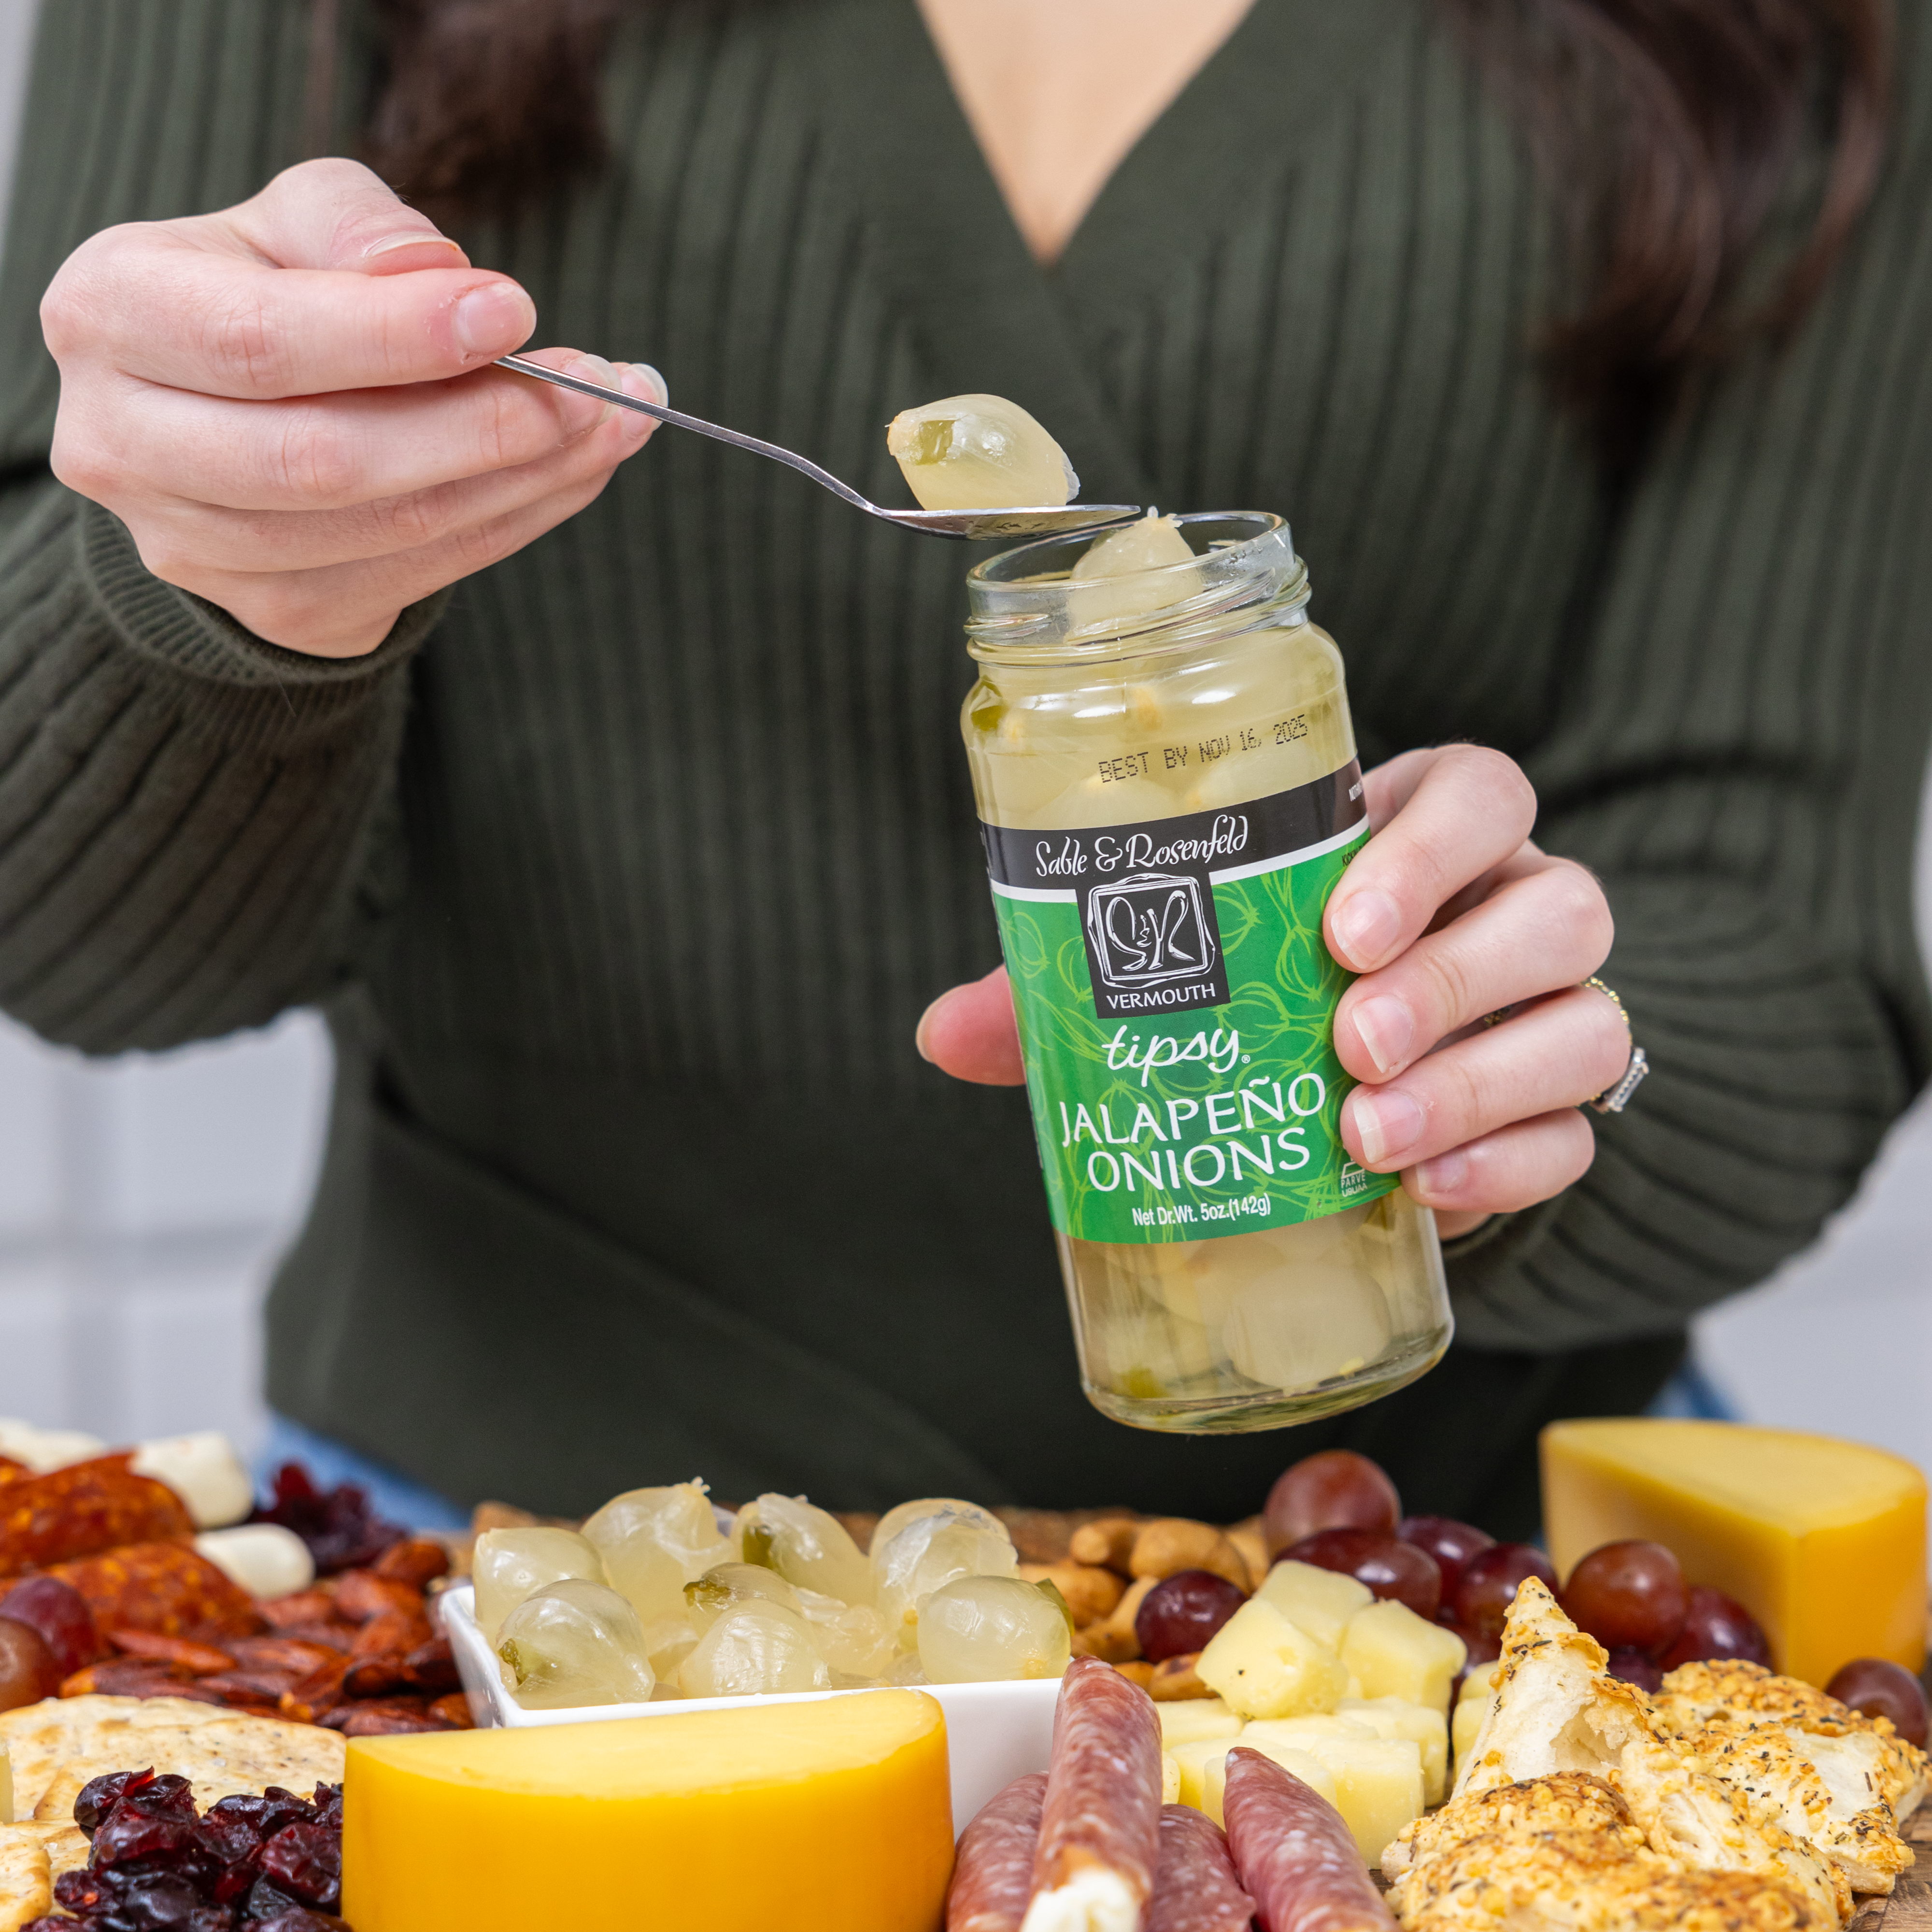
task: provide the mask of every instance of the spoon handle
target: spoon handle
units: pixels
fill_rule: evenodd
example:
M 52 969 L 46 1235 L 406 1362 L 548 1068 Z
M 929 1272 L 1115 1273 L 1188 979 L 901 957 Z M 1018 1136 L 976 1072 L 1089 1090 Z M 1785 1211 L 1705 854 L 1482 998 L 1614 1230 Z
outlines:
M 548 368 L 526 358 L 513 354 L 496 358 L 500 367 L 640 412 L 670 425 L 690 430 L 789 466 L 856 507 L 878 514 L 877 507 L 831 473 L 808 459 L 776 445 L 718 425 L 661 404 L 633 397 L 620 390 Z

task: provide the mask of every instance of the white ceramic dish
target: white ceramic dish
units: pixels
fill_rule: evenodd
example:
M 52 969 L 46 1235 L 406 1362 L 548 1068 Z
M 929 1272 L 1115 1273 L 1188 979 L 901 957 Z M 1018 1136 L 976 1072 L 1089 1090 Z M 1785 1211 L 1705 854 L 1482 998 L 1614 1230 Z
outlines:
M 954 1830 L 962 1832 L 982 1807 L 1015 1778 L 1048 1768 L 1054 1714 L 1059 1687 L 1057 1679 L 922 1686 L 942 1705 L 947 1723 Z M 540 1711 L 524 1710 L 502 1684 L 498 1663 L 475 1619 L 472 1588 L 463 1585 L 437 1598 L 475 1720 L 479 1726 L 535 1726 L 656 1716 L 686 1711 L 757 1706 L 865 1694 L 842 1690 L 711 1699 L 685 1699 Z

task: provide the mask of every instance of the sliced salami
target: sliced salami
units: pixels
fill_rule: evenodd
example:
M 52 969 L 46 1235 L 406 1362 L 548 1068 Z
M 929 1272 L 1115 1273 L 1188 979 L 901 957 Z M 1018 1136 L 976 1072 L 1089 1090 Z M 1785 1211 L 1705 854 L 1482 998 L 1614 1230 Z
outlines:
M 1229 1850 L 1241 1885 L 1254 1902 L 1261 1932 L 1394 1932 L 1397 1923 L 1381 1898 L 1346 1823 L 1336 1810 L 1310 1787 L 1261 1754 L 1237 1745 L 1227 1755 L 1224 1812 Z
M 1152 1894 L 1159 1855 L 1162 1781 L 1160 1731 L 1153 1702 L 1145 1692 L 1097 1658 L 1075 1658 L 1062 1680 L 1029 1906 L 1023 1932 L 1141 1932 L 1143 1910 Z
M 1160 1822 L 1160 1856 L 1155 1888 L 1144 1920 L 1143 1932 L 1242 1932 L 1254 1917 L 1255 1904 L 1240 1885 L 1224 1833 L 1203 1814 L 1187 1806 L 1170 1803 L 1162 1807 Z
M 1047 1781 L 1046 1774 L 1035 1772 L 1015 1780 L 981 1808 L 961 1838 L 946 1906 L 945 1932 L 1020 1932 L 1032 1893 L 1033 1875 Z

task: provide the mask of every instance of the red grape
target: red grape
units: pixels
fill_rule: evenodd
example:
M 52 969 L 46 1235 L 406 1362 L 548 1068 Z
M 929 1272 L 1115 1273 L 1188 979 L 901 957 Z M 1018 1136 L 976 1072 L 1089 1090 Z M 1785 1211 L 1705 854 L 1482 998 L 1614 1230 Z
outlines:
M 63 1677 L 50 1652 L 38 1633 L 26 1624 L 0 1618 L 0 1712 L 38 1702 L 56 1694 Z
M 1749 1612 L 1730 1597 L 1709 1586 L 1694 1586 L 1688 1592 L 1688 1608 L 1680 1634 L 1658 1660 L 1661 1669 L 1667 1673 L 1689 1662 L 1742 1659 L 1768 1667 L 1772 1662 L 1768 1638 Z
M 1420 1617 L 1432 1620 L 1438 1606 L 1442 1588 L 1441 1572 L 1428 1552 L 1384 1533 L 1357 1528 L 1330 1528 L 1304 1538 L 1283 1550 L 1281 1559 L 1304 1562 L 1354 1576 L 1379 1598 L 1401 1601 Z
M 1206 1570 L 1192 1570 L 1175 1573 L 1156 1584 L 1143 1599 L 1136 1616 L 1136 1631 L 1144 1657 L 1153 1662 L 1200 1651 L 1246 1600 L 1237 1586 Z
M 1632 1648 L 1657 1656 L 1672 1646 L 1682 1628 L 1688 1609 L 1688 1592 L 1678 1562 L 1670 1549 L 1654 1541 L 1629 1540 L 1607 1544 L 1588 1553 L 1576 1564 L 1561 1594 L 1562 1605 L 1571 1619 L 1609 1649 Z
M 1900 1738 L 1922 1748 L 1926 1744 L 1928 1727 L 1928 1703 L 1919 1681 L 1901 1666 L 1885 1660 L 1867 1658 L 1851 1661 L 1839 1669 L 1826 1688 L 1826 1694 L 1867 1716 L 1888 1718 Z
M 1393 1533 L 1401 1513 L 1398 1493 L 1388 1476 L 1372 1460 L 1352 1451 L 1337 1449 L 1317 1453 L 1292 1466 L 1273 1485 L 1264 1510 L 1264 1532 L 1271 1559 L 1310 1534 L 1329 1528 L 1346 1528 Z
M 1399 1539 L 1424 1550 L 1436 1559 L 1441 1573 L 1444 1600 L 1452 1599 L 1466 1564 L 1478 1552 L 1493 1546 L 1495 1540 L 1483 1530 L 1450 1518 L 1424 1515 L 1404 1517 L 1395 1531 Z
M 1532 1544 L 1498 1544 L 1477 1553 L 1466 1565 L 1454 1600 L 1457 1625 L 1490 1638 L 1500 1638 L 1519 1586 L 1526 1577 L 1536 1576 L 1554 1592 L 1558 1579 L 1547 1558 Z
M 9 1618 L 36 1630 L 52 1654 L 63 1678 L 98 1660 L 105 1654 L 89 1605 L 76 1589 L 56 1577 L 40 1574 L 20 1582 L 0 1598 L 0 1618 Z
M 1608 1657 L 1608 1674 L 1630 1684 L 1647 1694 L 1654 1694 L 1661 1688 L 1663 1672 L 1642 1651 L 1632 1647 L 1621 1646 L 1610 1648 Z

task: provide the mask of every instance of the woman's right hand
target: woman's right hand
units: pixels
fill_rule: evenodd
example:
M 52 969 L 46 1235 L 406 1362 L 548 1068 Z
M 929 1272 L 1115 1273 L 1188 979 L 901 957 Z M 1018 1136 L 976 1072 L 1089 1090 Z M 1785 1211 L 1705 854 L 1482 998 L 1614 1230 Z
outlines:
M 110 228 L 88 241 L 64 264 L 42 302 L 43 329 L 62 377 L 52 465 L 60 480 L 121 518 L 154 574 L 220 606 L 260 638 L 299 652 L 346 658 L 374 650 L 406 605 L 515 551 L 591 502 L 655 428 L 650 418 L 488 366 L 528 338 L 537 319 L 530 298 L 509 278 L 470 267 L 463 251 L 358 164 L 336 159 L 292 167 L 246 203 L 213 215 Z M 660 401 L 664 390 L 656 374 L 555 349 L 538 358 Z

